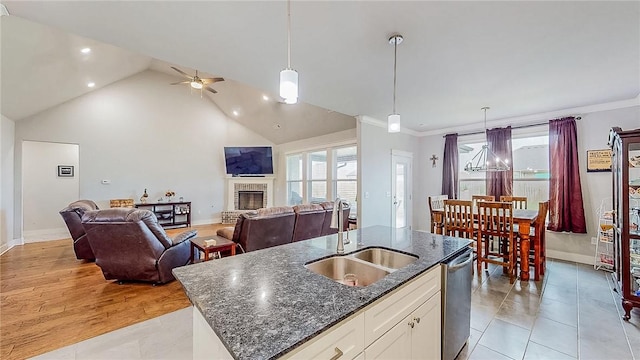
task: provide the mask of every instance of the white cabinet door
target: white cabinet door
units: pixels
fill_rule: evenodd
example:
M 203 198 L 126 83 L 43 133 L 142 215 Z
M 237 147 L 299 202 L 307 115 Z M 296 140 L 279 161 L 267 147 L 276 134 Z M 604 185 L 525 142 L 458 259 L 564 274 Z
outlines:
M 391 359 L 395 360 L 406 359 L 411 359 L 411 328 L 408 324 L 409 317 L 406 317 L 393 327 L 386 333 L 365 349 L 365 360 L 384 359 Z
M 431 296 L 439 291 L 441 287 L 441 269 L 439 265 L 399 289 L 393 292 L 365 310 L 365 346 L 368 346 L 394 326 L 410 314 L 421 304 L 428 300 Z
M 361 313 L 356 316 L 335 326 L 309 343 L 304 345 L 300 350 L 292 352 L 290 355 L 285 355 L 285 358 L 298 359 L 324 359 L 339 358 L 340 360 L 347 359 L 353 359 L 364 350 L 364 313 Z
M 413 321 L 415 325 L 412 330 L 411 344 L 412 352 L 412 359 L 437 360 L 441 358 L 441 295 L 439 291 L 437 294 L 433 296 L 412 313 L 410 321 Z

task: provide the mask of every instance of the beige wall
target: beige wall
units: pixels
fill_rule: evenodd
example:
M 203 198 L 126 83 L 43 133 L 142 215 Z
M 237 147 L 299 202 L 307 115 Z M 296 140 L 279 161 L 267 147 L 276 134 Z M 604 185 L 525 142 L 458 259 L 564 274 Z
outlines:
M 391 191 L 392 183 L 392 163 L 391 150 L 399 150 L 413 153 L 413 200 L 413 227 L 415 227 L 417 217 L 425 215 L 416 211 L 416 189 L 420 188 L 418 175 L 420 171 L 415 170 L 423 159 L 419 155 L 419 138 L 405 133 L 388 134 L 386 127 L 375 125 L 376 120 L 365 117 L 361 117 L 358 122 L 359 166 L 358 172 L 359 176 L 359 227 L 378 225 L 391 226 L 392 202 Z
M 0 135 L 0 148 L 1 152 L 0 167 L 0 254 L 7 250 L 12 246 L 20 242 L 14 235 L 14 172 L 14 150 L 15 122 L 5 116 L 1 116 Z
M 59 210 L 79 198 L 79 180 L 81 176 L 79 165 L 79 146 L 75 144 L 69 144 L 34 141 L 22 141 L 22 180 L 23 228 L 23 236 L 24 242 L 42 241 L 71 237 L 64 222 L 58 214 Z M 59 177 L 58 173 L 58 165 L 73 166 L 73 177 Z
M 80 197 L 96 201 L 100 207 L 108 207 L 110 198 L 134 198 L 137 202 L 146 187 L 151 201 L 157 200 L 168 188 L 176 192 L 176 198 L 182 197 L 193 203 L 192 220 L 194 224 L 219 222 L 224 205 L 225 173 L 223 146 L 274 145 L 260 135 L 228 118 L 207 98 L 201 98 L 198 93 L 191 94 L 189 88 L 167 85 L 175 81 L 174 77 L 154 71 L 145 71 L 16 123 L 16 142 L 28 140 L 80 144 Z M 17 156 L 16 193 L 21 193 L 21 152 Z M 19 202 L 16 213 L 16 223 L 21 224 L 22 206 Z M 60 203 L 53 206 L 60 209 L 67 204 Z M 110 184 L 102 185 L 101 180 L 108 180 Z M 51 217 L 60 218 L 56 211 Z
M 576 234 L 547 232 L 547 247 L 549 256 L 558 258 L 586 263 L 593 263 L 595 252 L 595 245 L 591 245 L 591 238 L 596 236 L 597 219 L 595 213 L 604 199 L 611 205 L 612 189 L 611 172 L 596 172 L 586 173 L 586 150 L 607 149 L 608 134 L 611 127 L 616 126 L 626 129 L 640 128 L 640 106 L 626 108 L 582 114 L 582 120 L 577 122 L 579 156 L 582 190 L 588 234 Z

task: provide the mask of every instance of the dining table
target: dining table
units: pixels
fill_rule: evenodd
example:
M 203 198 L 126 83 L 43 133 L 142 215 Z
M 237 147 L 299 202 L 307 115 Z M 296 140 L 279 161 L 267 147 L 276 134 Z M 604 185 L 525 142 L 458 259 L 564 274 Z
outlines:
M 513 223 L 518 225 L 518 236 L 514 237 L 520 242 L 520 281 L 528 281 L 530 278 L 529 263 L 530 239 L 530 233 L 531 227 L 537 219 L 538 215 L 538 210 L 520 209 L 513 209 Z M 435 224 L 436 234 L 444 234 L 444 208 L 440 209 L 432 209 L 432 220 Z M 477 218 L 477 210 L 474 208 L 474 218 Z

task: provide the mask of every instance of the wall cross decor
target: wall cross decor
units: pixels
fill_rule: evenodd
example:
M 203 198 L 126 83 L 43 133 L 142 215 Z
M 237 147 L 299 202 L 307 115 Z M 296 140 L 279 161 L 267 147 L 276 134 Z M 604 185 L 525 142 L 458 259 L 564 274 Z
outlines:
M 436 161 L 439 159 L 434 153 L 430 159 L 432 162 L 432 167 L 436 167 Z

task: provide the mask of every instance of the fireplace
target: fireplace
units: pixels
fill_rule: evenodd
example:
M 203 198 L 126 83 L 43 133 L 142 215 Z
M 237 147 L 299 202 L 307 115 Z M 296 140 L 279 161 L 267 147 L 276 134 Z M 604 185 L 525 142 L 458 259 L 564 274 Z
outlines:
M 264 201 L 263 203 L 264 197 L 264 191 L 238 191 L 238 201 L 237 210 L 255 210 L 263 207 Z
M 261 208 L 266 208 L 274 206 L 273 201 L 273 182 L 275 178 L 271 177 L 259 177 L 255 178 L 239 177 L 229 177 L 227 180 L 227 190 L 226 211 L 221 211 L 221 219 L 223 224 L 235 224 L 239 215 L 245 212 Z

